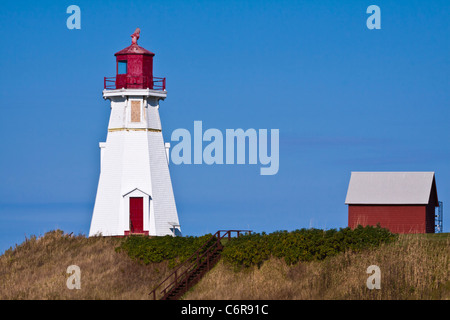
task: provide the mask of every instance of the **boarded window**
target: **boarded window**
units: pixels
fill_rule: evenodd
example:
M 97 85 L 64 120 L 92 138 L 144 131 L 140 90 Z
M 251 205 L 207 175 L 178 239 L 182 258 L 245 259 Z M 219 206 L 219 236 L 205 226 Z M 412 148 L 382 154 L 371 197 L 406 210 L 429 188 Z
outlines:
M 141 112 L 140 101 L 131 101 L 131 122 L 140 122 L 141 120 Z

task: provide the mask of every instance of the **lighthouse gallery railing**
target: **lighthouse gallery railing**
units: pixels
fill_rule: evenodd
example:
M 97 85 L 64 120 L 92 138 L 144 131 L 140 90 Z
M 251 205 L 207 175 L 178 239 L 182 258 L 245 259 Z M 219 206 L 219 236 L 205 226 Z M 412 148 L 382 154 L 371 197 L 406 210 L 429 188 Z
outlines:
M 166 91 L 166 78 L 158 77 L 136 76 L 130 76 L 126 76 L 112 77 L 104 77 L 104 89 L 109 90 L 119 89 L 126 88 L 124 89 L 137 88 L 159 90 Z

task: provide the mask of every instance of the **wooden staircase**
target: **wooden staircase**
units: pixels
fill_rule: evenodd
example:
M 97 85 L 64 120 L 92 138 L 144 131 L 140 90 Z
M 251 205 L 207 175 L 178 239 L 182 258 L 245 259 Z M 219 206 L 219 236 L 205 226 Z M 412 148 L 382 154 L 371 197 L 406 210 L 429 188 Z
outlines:
M 230 240 L 234 234 L 238 237 L 242 234 L 251 233 L 251 230 L 219 230 L 192 255 L 189 258 L 174 269 L 171 274 L 158 285 L 149 293 L 155 301 L 156 299 L 165 300 L 177 300 L 192 287 L 199 282 L 202 277 L 219 261 L 223 247 L 222 240 L 226 239 Z

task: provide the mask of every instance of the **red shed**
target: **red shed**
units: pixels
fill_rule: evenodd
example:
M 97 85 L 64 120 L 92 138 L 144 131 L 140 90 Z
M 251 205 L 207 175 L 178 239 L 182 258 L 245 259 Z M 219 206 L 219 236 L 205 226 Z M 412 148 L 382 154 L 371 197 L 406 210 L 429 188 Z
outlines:
M 380 225 L 395 233 L 435 233 L 435 208 L 439 206 L 434 172 L 352 172 L 345 202 L 348 206 L 348 226 L 354 228 L 359 225 Z

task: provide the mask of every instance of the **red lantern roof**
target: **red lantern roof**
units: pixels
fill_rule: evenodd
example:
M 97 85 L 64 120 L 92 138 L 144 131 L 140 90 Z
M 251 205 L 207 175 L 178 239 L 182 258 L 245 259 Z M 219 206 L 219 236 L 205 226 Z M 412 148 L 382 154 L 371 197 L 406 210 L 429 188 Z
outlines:
M 149 55 L 154 56 L 155 54 L 136 44 L 131 44 L 131 45 L 127 47 L 116 53 L 115 52 L 115 56 L 120 55 L 127 55 L 134 54 Z

